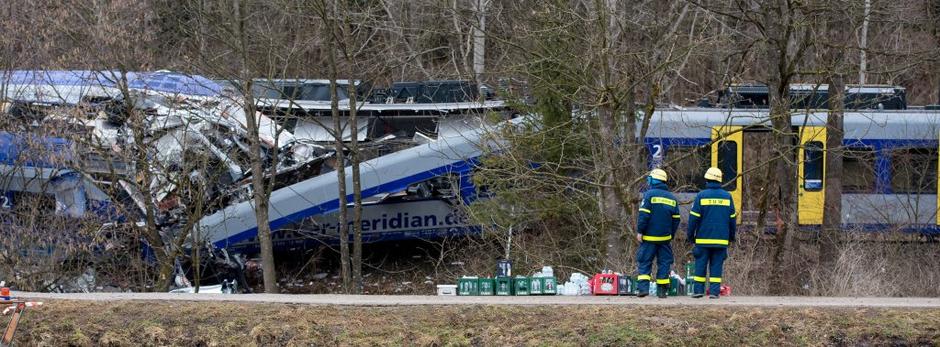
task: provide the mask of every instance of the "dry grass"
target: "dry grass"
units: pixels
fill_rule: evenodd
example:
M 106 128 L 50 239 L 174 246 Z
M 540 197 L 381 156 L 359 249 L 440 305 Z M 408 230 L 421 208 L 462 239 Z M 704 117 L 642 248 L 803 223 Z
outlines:
M 467 345 L 634 345 L 651 343 L 672 345 L 940 345 L 940 310 L 914 309 L 800 309 L 578 306 L 556 307 L 483 306 L 344 307 L 273 304 L 120 302 L 98 303 L 58 301 L 28 313 L 17 335 L 17 343 L 22 346 L 151 346 L 174 345 L 203 346 L 258 345 L 270 346 L 345 345 L 416 345 L 420 346 Z

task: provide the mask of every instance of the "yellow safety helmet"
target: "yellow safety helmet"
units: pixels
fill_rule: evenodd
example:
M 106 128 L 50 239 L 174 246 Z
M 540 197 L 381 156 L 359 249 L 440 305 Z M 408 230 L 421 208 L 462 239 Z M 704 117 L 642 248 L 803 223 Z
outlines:
M 665 182 L 668 180 L 667 172 L 661 169 L 655 169 L 650 172 L 649 177 L 660 181 Z
M 705 180 L 709 180 L 721 182 L 722 180 L 722 171 L 718 168 L 714 167 L 710 167 L 706 172 L 704 176 Z

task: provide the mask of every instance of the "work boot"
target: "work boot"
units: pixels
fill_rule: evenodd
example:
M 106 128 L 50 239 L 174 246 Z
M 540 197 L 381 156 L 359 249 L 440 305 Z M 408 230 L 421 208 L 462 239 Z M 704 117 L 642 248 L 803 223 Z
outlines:
M 691 297 L 696 299 L 701 298 L 705 295 L 703 294 L 693 294 Z
M 641 292 L 637 294 L 638 299 L 639 298 L 642 298 L 647 296 L 650 294 L 647 292 Z
M 663 299 L 668 297 L 668 293 L 669 287 L 670 286 L 667 285 L 657 288 L 657 297 Z
M 717 295 L 709 295 L 709 299 L 719 299 L 719 296 Z

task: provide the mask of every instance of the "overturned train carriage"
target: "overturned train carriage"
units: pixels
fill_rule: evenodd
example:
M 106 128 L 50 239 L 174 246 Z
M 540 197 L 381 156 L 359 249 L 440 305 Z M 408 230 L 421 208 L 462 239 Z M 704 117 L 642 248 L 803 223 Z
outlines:
M 363 217 L 360 225 L 366 242 L 402 239 L 436 238 L 477 232 L 479 228 L 468 221 L 462 206 L 476 199 L 476 190 L 470 180 L 473 169 L 487 146 L 486 135 L 493 127 L 483 120 L 486 113 L 495 112 L 508 119 L 515 115 L 500 101 L 429 104 L 361 104 L 358 108 L 361 126 L 356 136 L 366 142 L 360 145 L 371 154 L 360 166 L 363 203 Z M 332 172 L 303 179 L 273 191 L 270 198 L 269 223 L 275 231 L 274 242 L 278 248 L 300 248 L 310 246 L 310 240 L 335 242 L 339 227 L 336 212 L 339 207 L 336 172 Z M 246 201 L 228 207 L 202 219 L 197 231 L 217 245 L 229 248 L 251 250 L 256 246 L 257 224 L 251 203 Z M 291 106 L 268 109 L 281 115 L 290 114 L 298 117 L 295 135 L 300 141 L 324 142 L 330 140 L 328 119 L 318 119 L 322 113 L 329 112 L 329 104 L 294 102 Z M 341 105 L 342 123 L 346 121 L 348 105 Z M 351 187 L 351 171 L 346 169 L 346 187 Z M 353 132 L 347 128 L 343 138 L 350 140 Z M 351 191 L 346 201 L 352 201 Z
M 247 147 L 244 111 L 218 94 L 222 90 L 204 78 L 167 72 L 122 74 L 91 71 L 18 71 L 5 74 L 6 115 L 29 118 L 7 127 L 0 139 L 3 174 L 3 206 L 17 206 L 22 194 L 44 197 L 60 216 L 136 222 L 144 217 L 148 203 L 157 208 L 157 225 L 170 231 L 194 224 L 195 236 L 230 249 L 254 249 L 257 226 L 250 200 L 250 165 L 244 161 Z M 488 126 L 484 115 L 493 111 L 510 118 L 508 108 L 500 101 L 467 101 L 431 104 L 358 104 L 361 129 L 346 129 L 346 142 L 355 132 L 368 159 L 362 166 L 364 206 L 362 226 L 367 241 L 463 234 L 479 230 L 467 221 L 460 207 L 476 198 L 469 174 L 482 151 L 482 134 Z M 268 99 L 259 101 L 263 155 L 278 154 L 278 161 L 265 160 L 264 175 L 278 177 L 271 197 L 270 224 L 276 231 L 277 248 L 307 247 L 314 240 L 335 242 L 337 234 L 337 188 L 328 118 L 330 104 L 319 102 L 289 102 Z M 144 146 L 134 144 L 130 131 L 108 107 L 126 105 L 113 81 L 122 75 L 129 79 L 128 88 L 138 102 L 129 105 L 146 115 Z M 207 197 L 207 213 L 193 224 L 185 218 L 194 193 Z M 143 181 L 134 151 L 143 151 L 147 158 L 151 181 Z M 181 176 L 206 187 L 188 191 L 177 186 Z M 342 124 L 346 124 L 347 102 L 341 104 Z M 193 158 L 209 163 L 192 167 Z M 102 213 L 114 210 L 127 213 Z
M 842 219 L 845 228 L 856 230 L 902 230 L 932 234 L 940 232 L 938 210 L 938 133 L 940 129 L 940 111 L 915 109 L 902 110 L 862 110 L 845 112 L 844 121 L 844 173 L 842 179 Z M 715 166 L 724 170 L 725 188 L 731 193 L 741 217 L 737 220 L 746 226 L 754 226 L 764 206 L 766 189 L 774 175 L 767 163 L 774 145 L 767 110 L 700 109 L 663 110 L 655 114 L 645 143 L 650 167 L 663 166 L 671 175 L 679 200 L 689 201 L 704 183 L 701 175 L 708 166 Z M 813 230 L 822 223 L 825 188 L 828 183 L 825 178 L 825 166 L 827 130 L 825 110 L 793 111 L 792 122 L 798 143 L 793 143 L 792 158 L 798 166 L 798 173 L 792 177 L 798 187 L 798 222 L 805 230 Z M 765 221 L 773 221 L 772 211 L 765 215 Z M 772 228 L 775 223 L 766 223 Z

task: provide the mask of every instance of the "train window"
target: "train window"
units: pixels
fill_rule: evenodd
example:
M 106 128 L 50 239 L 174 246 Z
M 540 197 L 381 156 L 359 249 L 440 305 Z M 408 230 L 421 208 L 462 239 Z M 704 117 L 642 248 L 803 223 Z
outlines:
M 901 149 L 894 149 L 889 152 L 891 157 L 891 178 L 892 190 L 896 193 L 925 194 L 936 194 L 937 190 L 937 150 L 930 148 L 905 148 Z
M 842 187 L 843 193 L 871 193 L 875 191 L 876 184 L 875 163 L 875 153 L 873 149 L 869 148 L 845 148 L 843 151 L 843 164 Z
M 807 191 L 820 191 L 823 187 L 823 175 L 824 169 L 823 157 L 824 149 L 822 142 L 818 141 L 811 141 L 804 144 L 803 173 L 803 188 Z
M 737 164 L 738 146 L 736 142 L 730 141 L 722 141 L 718 143 L 718 167 L 722 172 L 723 180 L 722 184 L 724 189 L 729 191 L 733 191 L 737 189 L 737 179 L 738 169 Z
M 672 185 L 677 192 L 695 192 L 704 188 L 704 173 L 710 165 L 711 157 L 711 152 L 709 146 L 682 146 L 674 145 L 668 147 L 664 163 L 664 168 L 671 177 Z

